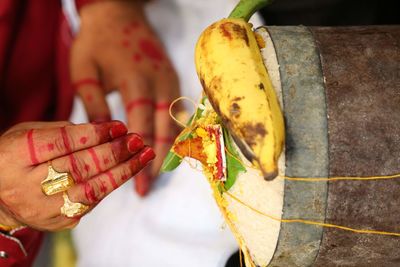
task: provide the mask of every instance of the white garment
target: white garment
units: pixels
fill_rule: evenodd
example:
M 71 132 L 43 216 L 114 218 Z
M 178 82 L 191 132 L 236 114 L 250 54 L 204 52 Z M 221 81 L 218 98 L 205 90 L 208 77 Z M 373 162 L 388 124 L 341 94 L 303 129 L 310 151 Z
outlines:
M 72 233 L 78 251 L 78 267 L 123 267 L 127 266 L 146 267 L 178 267 L 182 266 L 201 267 L 223 267 L 229 256 L 237 249 L 237 245 L 228 227 L 224 227 L 223 219 L 212 197 L 209 185 L 202 173 L 192 169 L 184 162 L 176 171 L 160 176 L 150 195 L 142 199 L 134 193 L 132 181 L 128 182 L 105 199 L 88 215 L 84 217 Z M 194 50 L 195 44 L 202 31 L 211 23 L 227 16 L 232 9 L 236 1 L 220 0 L 203 0 L 197 1 L 181 0 L 150 1 L 146 10 L 150 21 L 164 43 L 181 80 L 181 94 L 198 101 L 201 91 L 201 86 L 195 73 L 194 60 Z M 125 120 L 124 113 L 118 94 L 114 94 L 109 99 L 114 118 Z M 81 102 L 76 101 L 71 120 L 76 123 L 86 121 Z M 261 25 L 260 19 L 255 19 L 253 25 Z

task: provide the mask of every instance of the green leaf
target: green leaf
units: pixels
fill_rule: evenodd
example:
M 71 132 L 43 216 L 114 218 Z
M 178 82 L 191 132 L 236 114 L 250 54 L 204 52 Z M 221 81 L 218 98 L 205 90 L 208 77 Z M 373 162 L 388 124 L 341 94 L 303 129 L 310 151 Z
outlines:
M 167 155 L 163 162 L 160 172 L 169 172 L 175 169 L 181 164 L 182 160 L 182 158 L 175 153 L 171 150 L 170 150 Z M 202 114 L 203 109 L 202 111 L 200 108 L 197 108 L 195 113 L 191 116 L 187 123 L 187 126 L 191 125 L 194 122 L 200 118 Z M 193 137 L 192 133 L 188 132 L 190 133 L 182 134 L 181 134 L 177 141 L 180 142 Z M 203 97 L 201 101 L 203 105 L 206 98 L 206 97 Z
M 226 154 L 227 178 L 224 184 L 225 189 L 226 191 L 230 189 L 236 181 L 237 177 L 238 176 L 240 172 L 246 172 L 246 169 L 243 164 L 239 159 L 240 159 L 240 157 L 237 151 L 233 145 L 233 141 L 229 134 L 227 130 L 223 127 L 223 134 L 225 146 L 228 151 Z
M 182 161 L 182 158 L 177 155 L 177 154 L 170 150 L 167 155 L 163 162 L 160 172 L 169 172 L 175 169 L 179 166 Z

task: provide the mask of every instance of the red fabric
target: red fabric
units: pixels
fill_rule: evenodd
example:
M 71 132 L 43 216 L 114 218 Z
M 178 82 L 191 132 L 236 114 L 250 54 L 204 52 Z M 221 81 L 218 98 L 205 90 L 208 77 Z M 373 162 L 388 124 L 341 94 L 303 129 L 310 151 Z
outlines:
M 53 0 L 0 0 L 0 133 L 19 122 L 30 121 L 44 121 L 67 120 L 71 111 L 74 92 L 70 81 L 69 70 L 69 50 L 72 40 L 69 28 L 61 8 L 61 1 Z M 42 238 L 42 233 L 28 228 L 24 228 L 17 231 L 10 236 L 0 233 L 0 251 L 7 253 L 8 258 L 0 258 L 0 266 L 5 267 L 30 266 L 38 252 Z M 78 9 L 94 0 L 76 0 Z
M 27 121 L 42 121 L 65 120 L 69 118 L 74 94 L 69 77 L 69 49 L 71 42 L 71 35 L 65 19 L 62 13 L 61 2 L 56 0 L 0 0 L 0 133 L 16 123 Z M 0 258 L 0 266 L 5 267 L 11 266 L 16 267 L 31 265 L 39 249 L 43 233 L 27 228 L 23 228 L 10 236 L 0 233 L 0 250 L 7 254 L 8 258 Z
M 50 0 L 0 0 L 0 132 L 19 122 L 26 121 L 49 120 L 64 120 L 68 118 L 72 107 L 73 91 L 70 83 L 68 71 L 69 46 L 71 41 L 70 35 L 62 13 L 60 1 Z
M 0 250 L 7 255 L 0 259 L 0 266 L 5 267 L 24 267 L 31 266 L 38 251 L 43 237 L 43 233 L 26 227 L 20 229 L 13 232 L 9 235 L 4 234 L 0 232 Z

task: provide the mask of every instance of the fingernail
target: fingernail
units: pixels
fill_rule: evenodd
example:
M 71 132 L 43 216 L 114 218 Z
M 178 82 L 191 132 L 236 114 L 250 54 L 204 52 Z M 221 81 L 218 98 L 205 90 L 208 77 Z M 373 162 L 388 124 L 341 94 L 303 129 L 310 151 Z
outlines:
M 113 137 L 113 139 L 124 135 L 128 132 L 126 131 L 128 131 L 126 126 L 122 123 L 118 123 L 118 124 L 113 125 L 110 130 L 109 133 L 112 139 Z
M 92 122 L 97 123 L 106 122 L 111 121 L 111 119 L 110 115 L 100 115 L 95 117 L 94 117 L 92 121 Z
M 136 177 L 135 182 L 135 190 L 139 196 L 143 197 L 147 195 L 150 190 L 150 185 L 151 181 L 150 176 L 146 175 L 148 174 L 141 173 Z
M 137 151 L 143 147 L 144 145 L 143 141 L 141 137 L 137 135 L 133 135 L 129 140 L 127 144 L 128 150 L 129 152 L 133 153 Z
M 139 157 L 139 162 L 140 162 L 142 166 L 146 165 L 148 162 L 154 159 L 156 155 L 155 154 L 152 148 L 148 147 L 146 147 L 143 151 Z

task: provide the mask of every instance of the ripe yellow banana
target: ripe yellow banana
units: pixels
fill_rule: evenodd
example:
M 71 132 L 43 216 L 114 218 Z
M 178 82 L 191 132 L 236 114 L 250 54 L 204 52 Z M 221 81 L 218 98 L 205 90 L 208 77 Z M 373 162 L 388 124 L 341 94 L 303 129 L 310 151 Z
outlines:
M 213 107 L 229 130 L 235 141 L 245 156 L 262 171 L 265 179 L 270 180 L 275 178 L 278 173 L 277 162 L 283 148 L 285 136 L 284 122 L 280 105 L 263 62 L 260 50 L 250 24 L 246 20 L 239 18 L 230 18 L 220 20 L 207 28 L 201 35 L 196 46 L 195 59 L 197 73 L 207 96 Z

